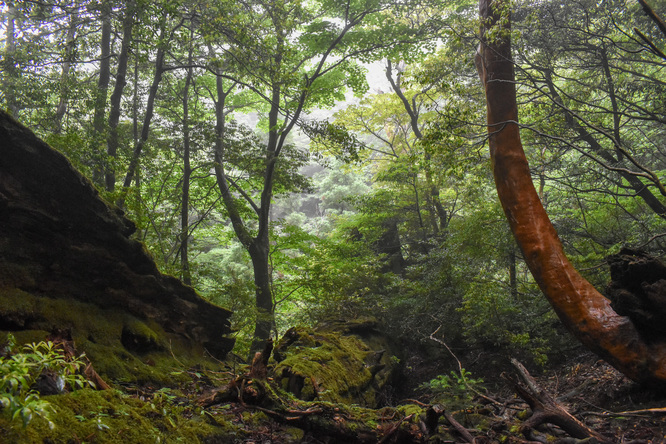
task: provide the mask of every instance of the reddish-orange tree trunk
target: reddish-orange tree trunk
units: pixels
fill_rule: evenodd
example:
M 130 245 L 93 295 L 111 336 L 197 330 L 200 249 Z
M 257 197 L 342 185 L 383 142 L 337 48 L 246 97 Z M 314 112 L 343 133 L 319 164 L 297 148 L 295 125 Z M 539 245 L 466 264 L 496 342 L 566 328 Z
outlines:
M 646 343 L 629 318 L 617 314 L 610 306 L 610 302 L 576 271 L 565 255 L 560 241 L 541 203 L 534 186 L 519 135 L 515 81 L 509 34 L 509 22 L 506 11 L 502 19 L 500 10 L 507 8 L 507 2 L 500 0 L 480 0 L 481 42 L 476 62 L 480 77 L 486 92 L 489 141 L 494 175 L 499 198 L 518 244 L 522 250 L 527 264 L 541 289 L 566 327 L 589 348 L 630 378 L 639 381 L 666 384 L 666 345 L 663 341 Z

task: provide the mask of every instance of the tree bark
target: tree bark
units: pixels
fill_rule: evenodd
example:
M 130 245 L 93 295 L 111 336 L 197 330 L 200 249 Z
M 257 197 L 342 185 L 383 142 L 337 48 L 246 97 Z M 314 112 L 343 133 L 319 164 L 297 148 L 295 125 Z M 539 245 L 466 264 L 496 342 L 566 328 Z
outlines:
M 118 126 L 121 112 L 121 100 L 126 83 L 126 79 L 129 55 L 129 50 L 132 39 L 132 35 L 134 23 L 134 6 L 133 2 L 128 2 L 125 11 L 125 16 L 123 22 L 123 35 L 120 52 L 118 56 L 118 64 L 114 89 L 110 100 L 109 123 L 109 133 L 107 139 L 107 148 L 108 162 L 105 169 L 105 184 L 106 190 L 112 192 L 115 188 L 116 177 L 115 170 L 115 161 L 119 144 Z
M 190 190 L 190 183 L 192 171 L 190 156 L 190 133 L 189 110 L 189 91 L 193 76 L 192 61 L 192 48 L 190 47 L 188 55 L 188 68 L 186 80 L 183 92 L 183 98 L 182 102 L 183 108 L 183 171 L 181 201 L 181 222 L 180 245 L 180 251 L 181 273 L 183 282 L 187 285 L 192 285 L 192 281 L 188 254 L 189 242 L 189 212 Z
M 5 96 L 5 102 L 7 109 L 11 115 L 16 116 L 19 110 L 18 102 L 15 93 L 16 89 L 14 85 L 17 74 L 15 57 L 16 47 L 16 20 L 18 13 L 16 6 L 11 2 L 7 2 L 7 11 L 6 15 L 7 19 L 6 30 L 5 32 L 6 36 L 4 56 L 2 67 L 4 71 L 3 80 L 3 92 Z
M 65 53 L 61 70 L 60 93 L 59 104 L 56 106 L 54 132 L 57 134 L 61 132 L 62 128 L 62 121 L 67 110 L 67 106 L 69 91 L 69 75 L 74 57 L 75 38 L 79 19 L 78 12 L 79 5 L 77 1 L 73 6 L 69 21 L 69 25 L 65 40 Z
M 93 119 L 93 130 L 92 151 L 97 158 L 94 160 L 99 163 L 93 167 L 93 181 L 98 184 L 102 183 L 104 166 L 106 162 L 102 155 L 100 148 L 103 142 L 105 130 L 104 118 L 106 107 L 108 87 L 110 80 L 111 35 L 111 6 L 109 2 L 104 2 L 101 7 L 101 19 L 102 23 L 100 47 L 100 67 L 95 102 L 95 107 Z
M 218 74 L 216 82 L 216 138 L 214 164 L 217 184 L 234 231 L 239 241 L 248 252 L 252 261 L 254 277 L 257 314 L 255 325 L 254 337 L 249 358 L 253 358 L 254 352 L 261 350 L 269 338 L 274 322 L 274 307 L 271 286 L 269 255 L 270 248 L 269 239 L 269 216 L 270 200 L 272 195 L 273 177 L 276 159 L 273 153 L 278 142 L 277 130 L 272 130 L 269 134 L 269 138 L 266 156 L 266 168 L 260 206 L 256 205 L 249 196 L 243 196 L 252 207 L 257 216 L 258 227 L 256 237 L 252 236 L 244 221 L 230 187 L 230 179 L 227 175 L 225 168 L 225 136 L 226 126 L 224 109 L 226 99 L 231 90 L 225 90 L 222 76 Z M 270 128 L 277 128 L 279 91 L 269 117 Z
M 533 183 L 519 134 L 515 81 L 509 35 L 508 2 L 480 0 L 481 32 L 481 44 L 476 58 L 477 68 L 486 93 L 488 134 L 493 171 L 499 198 L 523 256 L 536 281 L 563 323 L 581 342 L 631 379 L 666 385 L 666 343 L 662 340 L 654 340 L 647 344 L 630 319 L 619 315 L 612 309 L 609 301 L 578 273 L 566 257 L 561 243 L 542 205 Z M 488 35 L 492 29 L 492 38 Z
M 528 403 L 533 412 L 531 417 L 521 425 L 520 429 L 527 439 L 531 438 L 532 432 L 535 428 L 544 423 L 548 423 L 556 425 L 574 438 L 585 439 L 592 438 L 597 442 L 610 444 L 610 441 L 600 434 L 587 426 L 572 415 L 562 406 L 556 402 L 554 398 L 538 384 L 523 365 L 515 359 L 510 360 L 524 384 L 509 378 L 520 397 Z

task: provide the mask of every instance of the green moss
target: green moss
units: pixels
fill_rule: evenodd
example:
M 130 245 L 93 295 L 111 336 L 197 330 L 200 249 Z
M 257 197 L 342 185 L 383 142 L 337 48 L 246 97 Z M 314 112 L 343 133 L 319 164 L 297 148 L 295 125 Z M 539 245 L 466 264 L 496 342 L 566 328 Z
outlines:
M 401 405 L 396 408 L 398 412 L 405 416 L 414 415 L 414 417 L 419 417 L 426 412 L 422 407 L 416 404 L 404 404 L 406 405 Z
M 304 431 L 301 429 L 291 427 L 286 429 L 287 438 L 288 438 L 290 442 L 301 442 L 304 436 Z
M 151 322 L 151 327 L 145 322 L 139 320 L 131 316 L 127 316 L 124 321 L 121 336 L 121 340 L 126 349 L 141 353 L 145 353 L 154 350 L 162 350 L 166 348 L 162 340 L 164 333 L 157 323 Z
M 51 419 L 56 426 L 51 430 L 45 421 L 36 418 L 26 429 L 11 423 L 5 418 L 0 418 L 0 434 L 10 442 L 24 443 L 39 442 L 53 442 L 57 443 L 76 442 L 117 443 L 168 443 L 175 442 L 198 443 L 207 437 L 214 436 L 218 437 L 227 436 L 232 438 L 224 442 L 232 442 L 237 433 L 236 428 L 229 422 L 207 421 L 204 416 L 186 408 L 167 404 L 157 405 L 124 395 L 115 390 L 99 391 L 87 389 L 63 395 L 45 397 L 56 409 Z
M 18 343 L 40 341 L 56 328 L 70 330 L 78 352 L 86 354 L 99 374 L 108 381 L 145 384 L 173 385 L 183 381 L 182 370 L 196 365 L 206 368 L 219 368 L 219 363 L 205 357 L 203 348 L 178 335 L 167 333 L 155 322 L 142 320 L 115 308 L 102 308 L 96 305 L 70 299 L 53 299 L 46 297 L 39 297 L 17 289 L 0 289 L 0 316 L 11 329 Z
M 354 403 L 370 406 L 376 405 L 375 393 L 372 388 L 373 376 L 365 364 L 365 359 L 370 350 L 355 336 L 345 336 L 331 332 L 322 333 L 303 328 L 296 328 L 290 330 L 276 348 L 276 357 L 279 361 L 274 368 L 274 372 L 283 389 L 293 392 L 302 400 L 319 400 L 344 403 Z

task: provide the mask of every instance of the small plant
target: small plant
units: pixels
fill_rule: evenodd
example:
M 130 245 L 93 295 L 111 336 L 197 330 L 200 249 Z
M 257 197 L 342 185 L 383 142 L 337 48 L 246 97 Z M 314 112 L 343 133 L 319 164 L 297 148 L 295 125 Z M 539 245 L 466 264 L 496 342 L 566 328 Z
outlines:
M 72 389 L 81 388 L 88 384 L 94 386 L 92 382 L 86 380 L 79 372 L 85 365 L 83 360 L 84 354 L 77 358 L 67 359 L 52 341 L 43 341 L 24 345 L 20 352 L 13 353 L 16 346 L 14 337 L 10 334 L 7 339 L 8 344 L 4 356 L 0 356 L 0 405 L 4 414 L 8 415 L 13 420 L 21 420 L 25 428 L 34 417 L 40 417 L 48 421 L 49 427 L 53 428 L 53 423 L 49 420 L 49 415 L 53 410 L 52 406 L 46 401 L 40 398 L 40 394 L 35 388 L 39 378 L 48 374 L 53 376 L 57 390 L 62 391 L 68 386 Z
M 471 401 L 475 393 L 481 386 L 483 379 L 472 379 L 470 372 L 462 368 L 459 372 L 451 371 L 449 375 L 439 375 L 435 378 L 419 386 L 420 389 L 425 391 L 432 395 L 433 400 L 447 404 L 456 404 L 467 403 Z

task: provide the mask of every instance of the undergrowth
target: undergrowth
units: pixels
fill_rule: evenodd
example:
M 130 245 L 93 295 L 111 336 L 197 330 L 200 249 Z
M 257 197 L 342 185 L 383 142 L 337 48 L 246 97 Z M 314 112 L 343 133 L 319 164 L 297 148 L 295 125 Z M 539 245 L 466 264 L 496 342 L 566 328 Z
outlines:
M 73 358 L 66 357 L 63 351 L 51 341 L 42 341 L 23 345 L 18 352 L 14 336 L 9 334 L 7 338 L 7 344 L 0 357 L 0 404 L 2 408 L 2 414 L 6 415 L 13 421 L 21 421 L 25 428 L 36 416 L 46 420 L 51 428 L 54 427 L 49 415 L 54 410 L 48 401 L 41 399 L 38 387 L 40 379 L 51 378 L 55 390 L 62 393 L 66 388 L 73 389 L 82 388 L 87 385 L 94 386 L 80 372 L 85 368 L 84 355 Z

